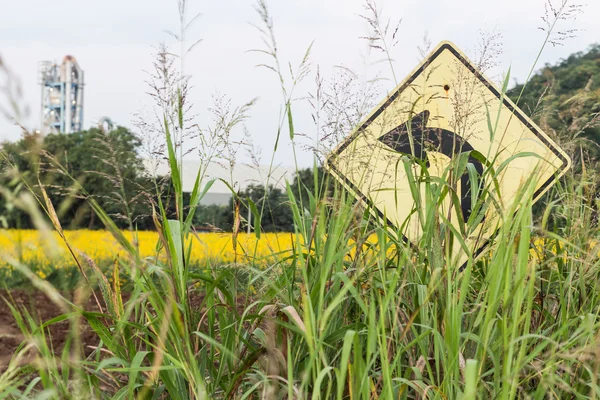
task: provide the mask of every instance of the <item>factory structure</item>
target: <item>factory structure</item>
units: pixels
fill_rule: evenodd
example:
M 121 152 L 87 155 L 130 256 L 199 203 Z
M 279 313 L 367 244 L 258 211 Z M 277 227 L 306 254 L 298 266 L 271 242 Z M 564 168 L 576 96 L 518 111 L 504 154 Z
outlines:
M 49 61 L 43 61 L 39 63 L 39 82 L 41 86 L 41 124 L 49 129 L 49 133 L 69 133 L 81 131 L 83 127 L 83 111 L 84 77 L 83 71 L 73 56 L 66 55 L 61 64 Z

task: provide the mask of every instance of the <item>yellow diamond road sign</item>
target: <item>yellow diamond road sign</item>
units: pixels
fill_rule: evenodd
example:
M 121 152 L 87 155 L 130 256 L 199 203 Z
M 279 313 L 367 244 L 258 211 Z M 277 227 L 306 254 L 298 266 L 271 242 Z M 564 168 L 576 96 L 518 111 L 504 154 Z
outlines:
M 442 42 L 432 52 L 328 157 L 326 167 L 349 191 L 367 205 L 371 213 L 383 222 L 400 230 L 405 240 L 416 243 L 421 236 L 423 222 L 415 205 L 415 198 L 420 199 L 422 209 L 427 201 L 424 185 L 420 185 L 419 193 L 411 192 L 411 174 L 419 177 L 421 165 L 426 165 L 430 177 L 446 177 L 450 160 L 462 154 L 469 164 L 462 176 L 456 180 L 455 190 L 460 202 L 460 208 L 453 206 L 449 195 L 440 205 L 440 214 L 449 216 L 451 222 L 469 220 L 473 211 L 472 193 L 480 188 L 471 188 L 472 182 L 480 182 L 474 176 L 490 176 L 483 171 L 491 166 L 498 174 L 500 199 L 497 203 L 506 212 L 512 209 L 522 183 L 535 176 L 535 202 L 570 168 L 571 160 L 545 133 L 478 71 L 462 52 L 449 42 Z M 483 219 L 463 240 L 478 254 L 483 250 L 501 222 L 500 214 L 489 207 Z M 453 246 L 454 253 L 463 263 L 466 259 L 459 246 Z M 406 157 L 421 160 L 405 168 Z

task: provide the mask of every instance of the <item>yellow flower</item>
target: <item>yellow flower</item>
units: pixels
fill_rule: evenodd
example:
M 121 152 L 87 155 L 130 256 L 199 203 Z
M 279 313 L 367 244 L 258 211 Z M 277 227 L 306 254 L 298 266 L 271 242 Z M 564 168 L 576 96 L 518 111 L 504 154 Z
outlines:
M 203 268 L 233 263 L 248 264 L 261 268 L 271 266 L 276 262 L 290 256 L 294 245 L 303 247 L 303 240 L 291 233 L 263 233 L 258 240 L 254 234 L 240 233 L 237 237 L 237 246 L 233 245 L 232 233 L 199 233 L 189 235 L 185 248 L 193 265 Z M 64 242 L 56 232 L 49 234 L 34 230 L 0 230 L 0 247 L 2 254 L 17 259 L 35 271 L 43 279 L 54 270 L 62 268 L 70 269 L 77 266 Z M 111 265 L 117 260 L 126 261 L 130 258 L 110 233 L 106 231 L 77 230 L 65 232 L 66 239 L 75 253 L 82 252 L 88 256 L 100 267 Z M 166 252 L 160 242 L 157 232 L 149 231 L 130 232 L 125 230 L 123 234 L 139 252 L 143 259 L 166 261 Z M 382 257 L 377 235 L 373 235 L 360 247 L 360 255 L 365 263 L 375 263 Z M 538 259 L 548 250 L 556 254 L 561 251 L 560 247 L 535 236 L 532 240 L 531 257 Z M 357 254 L 357 244 L 350 240 L 346 261 L 353 260 Z M 0 261 L 0 266 L 6 276 L 12 271 L 12 267 Z M 386 249 L 387 254 L 391 256 L 393 245 Z M 562 257 L 567 257 L 563 248 Z
M 239 234 L 237 240 L 237 248 L 234 249 L 231 233 L 199 233 L 189 237 L 185 247 L 190 249 L 190 259 L 192 263 L 199 265 L 210 263 L 214 265 L 234 262 L 243 263 L 272 261 L 289 255 L 295 238 L 291 233 L 275 233 L 261 234 L 260 240 L 253 234 Z M 46 234 L 33 230 L 0 230 L 0 246 L 4 254 L 19 260 L 33 269 L 47 268 L 49 270 L 76 266 L 68 248 L 56 232 Z M 118 259 L 127 259 L 128 255 L 108 231 L 75 230 L 65 232 L 66 239 L 75 253 L 81 252 L 87 255 L 98 265 L 112 263 Z M 156 232 L 148 231 L 132 232 L 124 231 L 123 233 L 138 250 L 142 258 L 152 257 L 164 260 L 166 256 L 165 250 L 159 245 L 159 237 Z M 0 268 L 8 268 L 7 264 L 0 264 Z

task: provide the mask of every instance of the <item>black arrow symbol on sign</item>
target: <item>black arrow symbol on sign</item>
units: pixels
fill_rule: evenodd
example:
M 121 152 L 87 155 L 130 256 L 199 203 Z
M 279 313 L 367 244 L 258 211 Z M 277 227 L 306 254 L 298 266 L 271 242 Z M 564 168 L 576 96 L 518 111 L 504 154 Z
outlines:
M 409 122 L 403 123 L 377 139 L 397 152 L 413 156 L 422 161 L 426 161 L 426 164 L 429 168 L 429 161 L 427 157 L 427 151 L 435 151 L 443 154 L 450 158 L 462 153 L 469 153 L 468 161 L 472 163 L 480 177 L 483 173 L 483 166 L 481 162 L 473 157 L 470 153 L 474 149 L 466 140 L 455 133 L 444 129 L 426 127 L 430 112 L 426 110 L 412 118 Z M 467 222 L 472 212 L 471 191 L 471 181 L 467 172 L 465 171 L 461 178 L 461 206 L 463 221 Z M 412 136 L 414 153 L 411 148 L 409 137 L 409 131 Z M 410 121 L 410 132 L 407 126 Z

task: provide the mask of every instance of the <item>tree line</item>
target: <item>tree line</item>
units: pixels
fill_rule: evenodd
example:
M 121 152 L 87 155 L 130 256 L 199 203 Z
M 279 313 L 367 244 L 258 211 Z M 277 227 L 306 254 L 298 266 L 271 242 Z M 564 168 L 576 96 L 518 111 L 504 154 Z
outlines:
M 121 229 L 153 230 L 152 209 L 159 195 L 169 207 L 168 212 L 175 213 L 175 206 L 170 200 L 171 184 L 169 179 L 145 173 L 143 160 L 139 155 L 141 143 L 135 134 L 122 126 L 107 132 L 97 128 L 69 134 L 54 133 L 43 136 L 39 134 L 25 134 L 19 141 L 2 143 L 0 161 L 0 187 L 9 188 L 10 192 L 0 194 L 0 215 L 3 228 L 30 229 L 34 227 L 30 213 L 14 206 L 10 198 L 30 189 L 41 200 L 43 187 L 56 209 L 62 226 L 68 229 L 104 229 L 103 225 L 89 206 L 86 197 L 92 197 L 111 215 Z M 193 222 L 198 229 L 232 231 L 237 214 L 240 218 L 238 229 L 254 228 L 250 203 L 261 212 L 261 230 L 265 232 L 294 231 L 293 217 L 288 195 L 278 187 L 254 184 L 234 194 L 227 205 L 202 205 L 196 211 Z M 290 184 L 295 197 L 308 202 L 308 193 L 315 186 L 312 169 L 305 169 L 298 172 Z M 325 176 L 320 168 L 318 174 L 320 181 Z
M 508 91 L 508 96 L 514 101 L 518 101 L 518 106 L 531 116 L 536 123 L 545 131 L 556 138 L 571 151 L 577 165 L 581 165 L 582 157 L 580 149 L 587 153 L 583 158 L 584 162 L 595 164 L 600 157 L 600 44 L 589 46 L 588 51 L 575 53 L 553 65 L 547 64 L 531 78 L 526 85 L 518 84 Z

